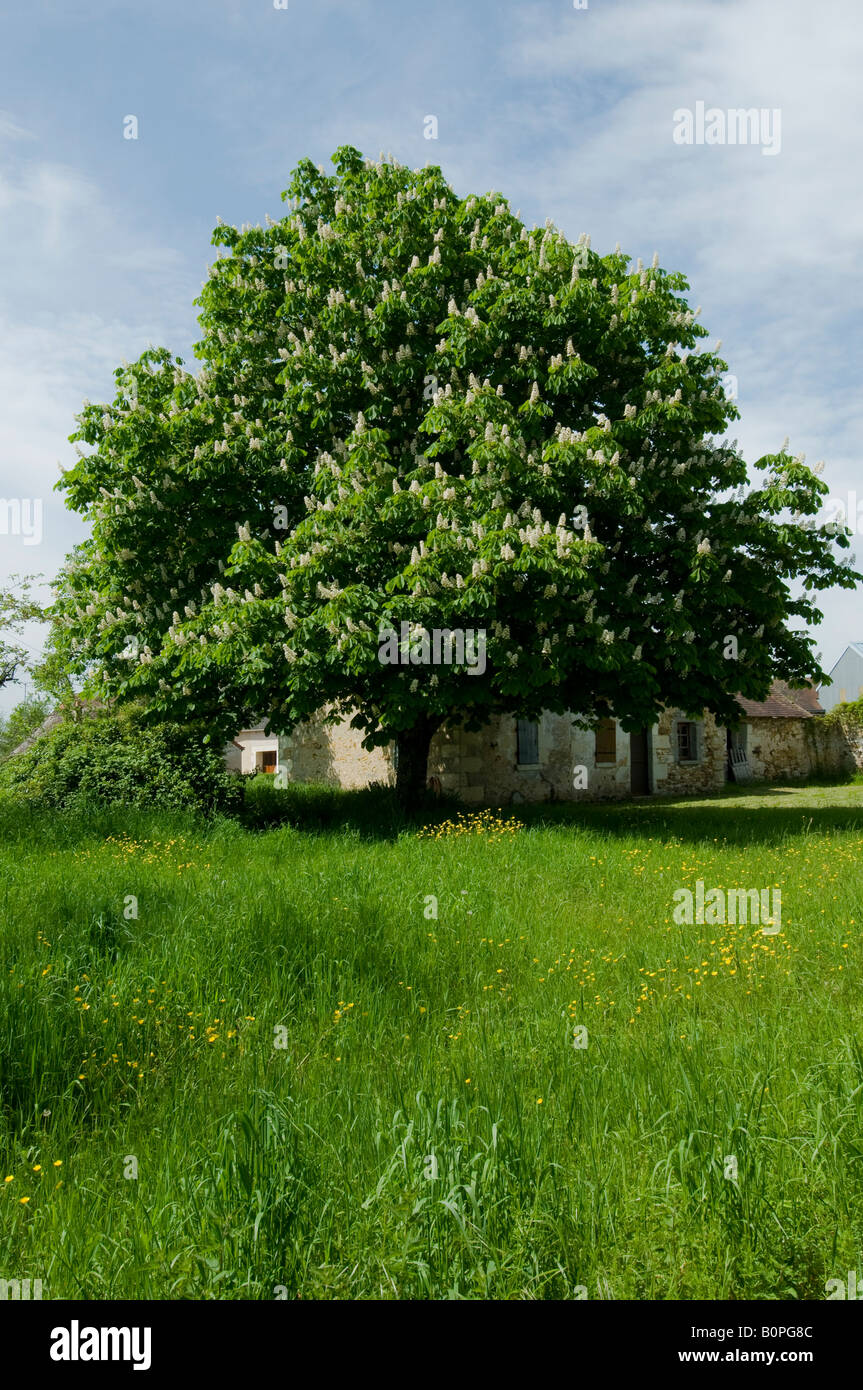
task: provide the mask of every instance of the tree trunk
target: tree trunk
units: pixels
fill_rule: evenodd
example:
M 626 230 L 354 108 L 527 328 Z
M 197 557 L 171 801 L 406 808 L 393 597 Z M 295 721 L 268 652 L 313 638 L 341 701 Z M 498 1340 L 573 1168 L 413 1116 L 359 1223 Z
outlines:
M 412 728 L 396 734 L 397 761 L 395 790 L 398 802 L 406 810 L 414 809 L 419 803 L 426 788 L 428 760 L 431 740 L 438 726 L 436 721 L 429 719 L 420 719 Z

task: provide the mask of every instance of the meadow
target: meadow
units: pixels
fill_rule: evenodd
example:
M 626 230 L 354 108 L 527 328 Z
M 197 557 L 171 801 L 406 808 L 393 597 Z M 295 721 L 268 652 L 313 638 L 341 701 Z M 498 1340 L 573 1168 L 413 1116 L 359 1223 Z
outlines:
M 702 801 L 524 808 L 405 824 L 381 800 L 310 792 L 282 825 L 112 810 L 51 814 L 0 804 L 0 1277 L 43 1280 L 43 1299 L 824 1299 L 826 1280 L 863 1266 L 863 890 L 863 785 L 756 789 Z M 674 923 L 673 893 L 700 880 L 714 887 L 782 887 L 782 930 Z

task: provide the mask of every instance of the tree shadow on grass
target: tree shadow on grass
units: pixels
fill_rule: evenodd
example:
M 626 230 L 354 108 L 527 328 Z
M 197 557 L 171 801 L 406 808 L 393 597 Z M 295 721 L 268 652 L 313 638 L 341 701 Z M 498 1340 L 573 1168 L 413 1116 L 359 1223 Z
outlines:
M 856 805 L 853 783 L 793 784 L 734 787 L 710 797 L 672 799 L 647 797 L 620 802 L 522 804 L 492 808 L 504 818 L 518 819 L 529 829 L 574 833 L 585 832 L 624 837 L 673 839 L 690 843 L 719 841 L 731 844 L 778 844 L 790 835 L 817 834 L 863 829 L 863 785 Z M 304 833 L 329 834 L 347 832 L 366 840 L 393 840 L 403 833 L 473 815 L 481 808 L 468 807 L 451 797 L 429 797 L 409 815 L 396 802 L 393 789 L 381 784 L 352 792 L 318 784 L 292 784 L 283 789 L 267 788 L 266 801 L 247 802 L 242 820 L 248 829 L 265 831 L 287 824 Z M 848 804 L 837 804 L 840 797 L 848 797 Z
M 709 797 L 645 797 L 632 800 L 584 803 L 563 801 L 490 807 L 503 818 L 516 818 L 530 830 L 548 830 L 566 836 L 581 833 L 678 841 L 682 843 L 779 844 L 790 836 L 863 830 L 863 783 L 818 783 L 735 786 Z M 389 841 L 460 816 L 471 817 L 483 808 L 466 806 L 453 797 L 430 795 L 410 814 L 396 802 L 393 788 L 381 783 L 350 792 L 327 784 L 293 783 L 278 789 L 269 778 L 251 779 L 239 818 L 220 822 L 227 832 L 235 834 L 240 826 L 255 834 L 288 827 L 309 835 L 349 835 L 364 841 Z M 138 808 L 94 808 L 87 817 L 69 812 L 61 815 L 42 808 L 3 807 L 0 802 L 0 842 L 7 839 L 50 842 L 52 849 L 74 846 L 80 839 L 127 833 L 163 835 L 168 824 L 172 833 L 217 829 L 217 825 L 185 815 L 150 815 Z
M 349 831 L 363 840 L 395 840 L 400 834 L 457 813 L 460 804 L 452 799 L 429 796 L 411 813 L 407 813 L 397 802 L 393 788 L 382 783 L 355 790 L 346 790 L 323 783 L 290 783 L 283 788 L 257 780 L 249 783 L 240 821 L 248 830 L 265 831 L 287 826 L 309 834 L 330 834 Z
M 585 830 L 613 836 L 672 839 L 684 843 L 720 842 L 735 845 L 774 845 L 799 834 L 823 835 L 863 829 L 863 787 L 859 787 L 855 805 L 853 783 L 795 784 L 734 787 L 709 797 L 672 799 L 648 797 L 617 803 L 547 803 L 540 806 L 519 807 L 519 817 L 532 828 Z M 838 801 L 850 791 L 846 805 Z

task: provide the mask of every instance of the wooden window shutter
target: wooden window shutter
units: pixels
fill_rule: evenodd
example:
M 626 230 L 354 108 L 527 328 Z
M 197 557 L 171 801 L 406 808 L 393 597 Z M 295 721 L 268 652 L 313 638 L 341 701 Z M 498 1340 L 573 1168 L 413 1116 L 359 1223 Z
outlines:
M 538 723 L 525 720 L 517 720 L 517 761 L 519 765 L 531 765 L 539 763 L 538 739 Z
M 616 763 L 616 721 L 612 718 L 605 718 L 600 721 L 595 732 L 595 763 Z

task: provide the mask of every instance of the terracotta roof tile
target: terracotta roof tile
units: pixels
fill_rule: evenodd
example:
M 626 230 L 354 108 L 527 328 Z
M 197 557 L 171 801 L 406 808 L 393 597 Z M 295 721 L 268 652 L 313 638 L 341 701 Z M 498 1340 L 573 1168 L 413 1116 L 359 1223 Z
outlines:
M 819 702 L 817 689 L 810 683 L 805 687 L 793 689 L 785 681 L 775 680 L 772 685 L 766 699 L 761 702 L 751 701 L 738 694 L 737 700 L 747 718 L 763 717 L 778 718 L 810 718 L 825 713 Z

